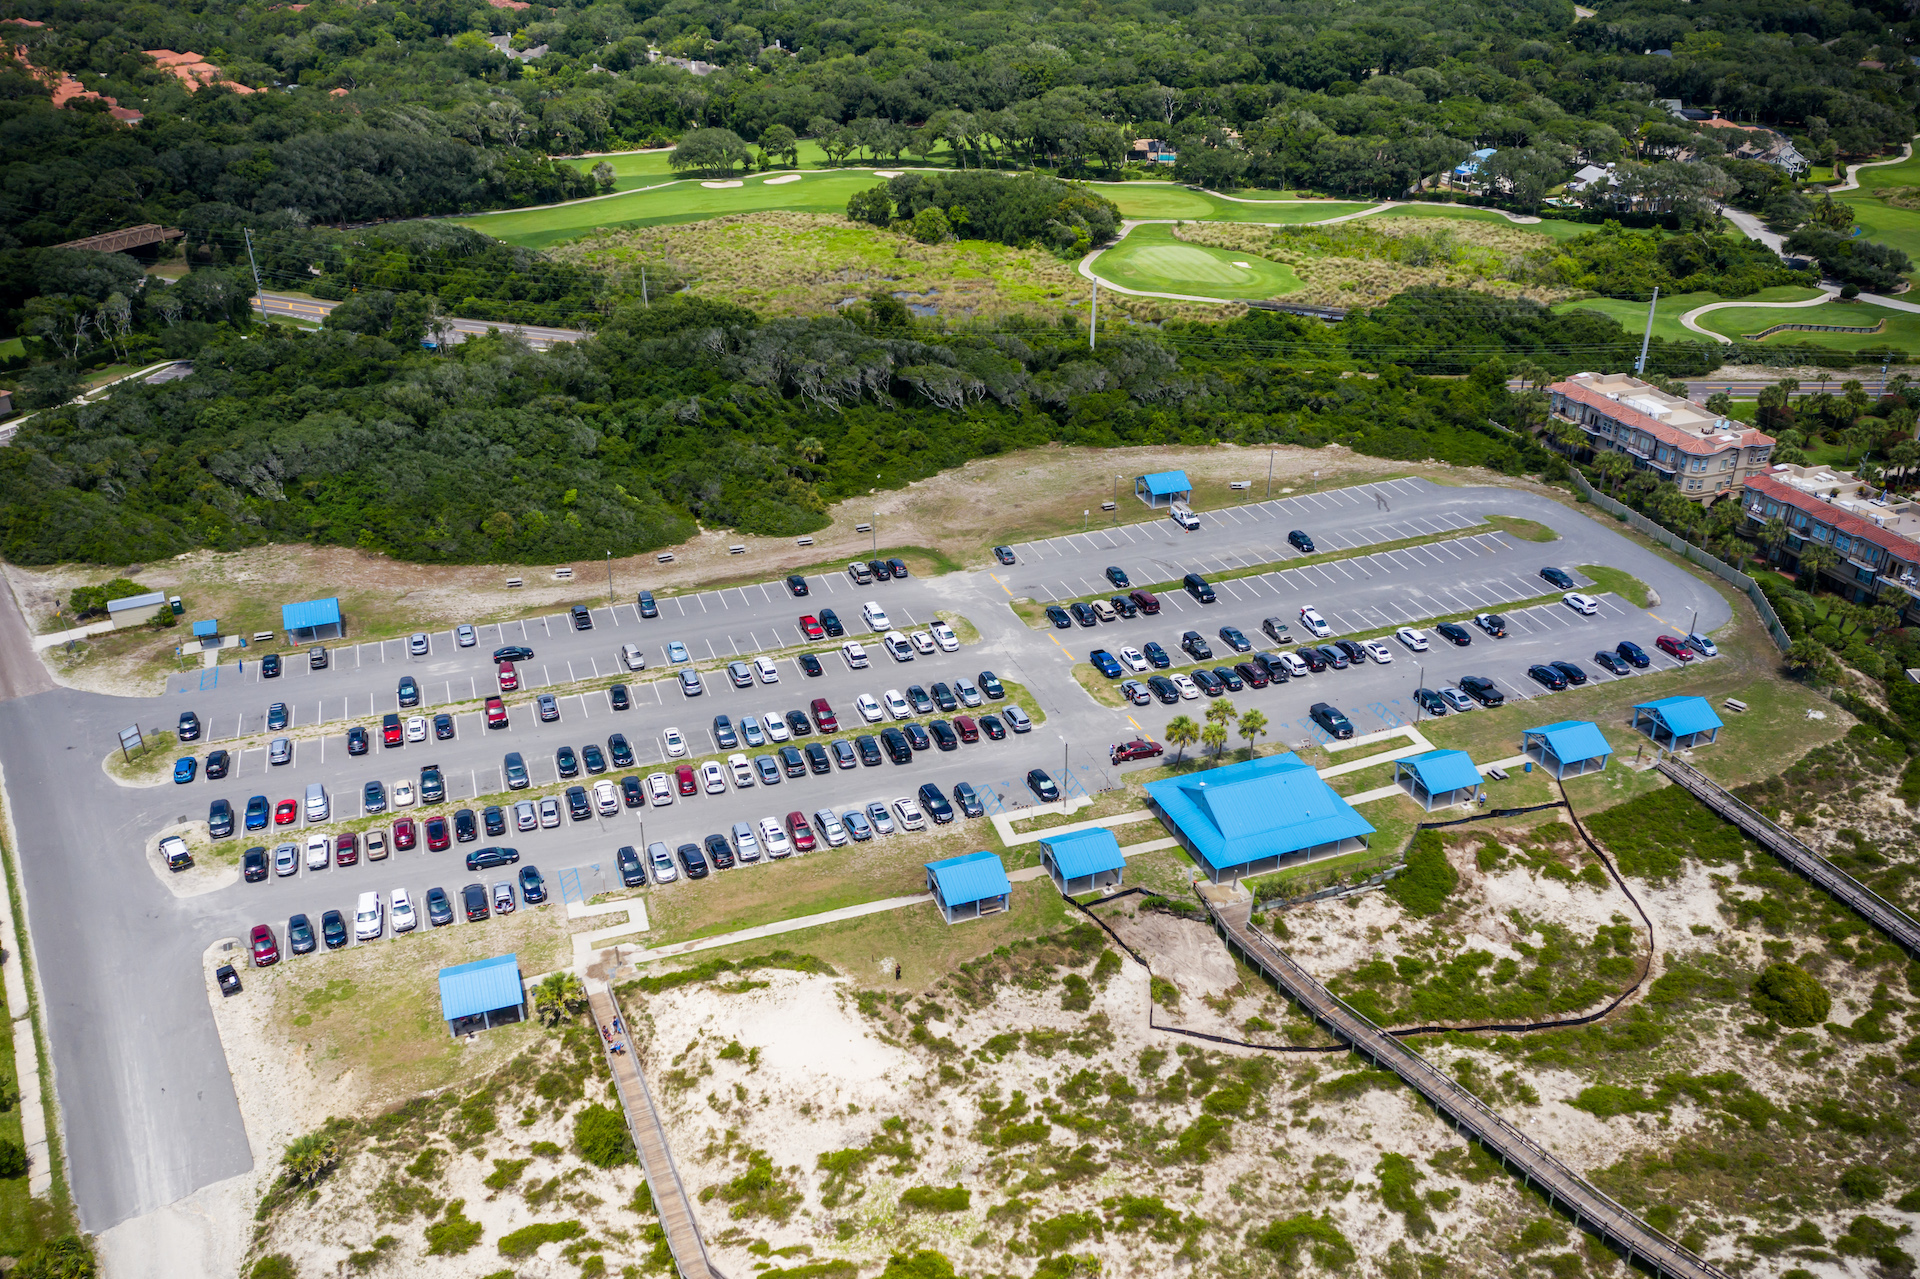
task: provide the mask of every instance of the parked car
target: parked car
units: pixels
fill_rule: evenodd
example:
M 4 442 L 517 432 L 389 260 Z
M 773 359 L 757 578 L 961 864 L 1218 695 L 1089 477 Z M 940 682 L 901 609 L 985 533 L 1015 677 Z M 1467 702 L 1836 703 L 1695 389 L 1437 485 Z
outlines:
M 1604 669 L 1616 676 L 1624 676 L 1630 673 L 1631 669 L 1627 662 L 1616 652 L 1605 650 L 1599 650 L 1593 656 L 1594 660 Z
M 1004 546 L 995 546 L 992 551 L 999 563 L 1010 566 L 1016 563 L 1015 555 L 1011 548 Z
M 1563 596 L 1563 603 L 1576 612 L 1584 616 L 1591 616 L 1596 614 L 1599 606 L 1597 600 L 1590 596 L 1577 592 L 1569 592 Z
M 1310 717 L 1322 728 L 1337 740 L 1351 739 L 1354 735 L 1354 728 L 1346 715 L 1328 702 L 1315 702 L 1309 709 Z
M 1415 690 L 1414 697 L 1420 708 L 1429 715 L 1442 716 L 1448 713 L 1449 705 L 1437 691 L 1423 687 Z
M 1566 677 L 1555 668 L 1549 665 L 1536 663 L 1528 667 L 1526 672 L 1529 677 L 1550 691 L 1562 691 L 1568 686 Z
M 630 845 L 619 847 L 616 854 L 617 863 L 623 886 L 628 887 L 640 887 L 646 885 L 646 874 L 636 849 Z
M 1244 653 L 1252 651 L 1252 644 L 1238 628 L 1229 625 L 1220 627 L 1218 633 L 1220 639 L 1233 651 L 1239 653 Z
M 1492 680 L 1483 676 L 1467 675 L 1458 680 L 1458 687 L 1482 705 L 1490 708 L 1504 705 L 1504 695 Z
M 253 926 L 250 935 L 249 950 L 254 967 L 262 968 L 276 964 L 280 957 L 278 942 L 271 928 L 267 924 Z
M 209 833 L 212 838 L 222 838 L 232 836 L 234 828 L 234 821 L 232 804 L 222 797 L 211 802 L 208 816 Z
M 1539 576 L 1555 587 L 1564 591 L 1571 591 L 1575 585 L 1573 578 L 1563 570 L 1555 567 L 1544 567 L 1539 570 Z
M 1483 612 L 1475 615 L 1473 621 L 1482 631 L 1491 637 L 1502 638 L 1507 635 L 1507 629 L 1504 617 L 1500 614 Z
M 1060 789 L 1045 769 L 1034 768 L 1028 771 L 1025 780 L 1029 788 L 1041 802 L 1049 803 L 1058 801 L 1060 797 Z
M 1411 627 L 1399 627 L 1394 636 L 1406 647 L 1412 652 L 1424 652 L 1429 651 L 1429 642 L 1423 630 Z
M 1141 759 L 1161 756 L 1165 749 L 1157 742 L 1143 738 L 1117 744 L 1110 748 L 1110 761 L 1115 764 Z
M 1548 664 L 1560 673 L 1566 680 L 1569 686 L 1578 686 L 1583 685 L 1589 680 L 1583 669 L 1576 664 L 1566 660 L 1554 660 Z
M 1615 652 L 1631 666 L 1638 669 L 1644 669 L 1650 666 L 1652 660 L 1641 647 L 1632 641 L 1622 641 L 1616 647 Z
M 1331 637 L 1332 631 L 1330 626 L 1313 606 L 1304 606 L 1299 611 L 1298 618 L 1311 635 L 1317 638 Z
M 1687 635 L 1684 642 L 1692 649 L 1702 657 L 1713 658 L 1718 656 L 1717 646 L 1711 638 L 1702 633 L 1692 632 Z M 210 755 L 208 776 L 213 776 L 212 769 L 212 759 Z
M 1469 646 L 1473 640 L 1471 634 L 1465 627 L 1453 622 L 1444 622 L 1437 625 L 1435 629 L 1438 634 L 1456 646 L 1461 647 Z
M 1695 653 L 1680 638 L 1670 635 L 1661 635 L 1656 638 L 1655 645 L 1662 652 L 1682 663 L 1694 661 Z

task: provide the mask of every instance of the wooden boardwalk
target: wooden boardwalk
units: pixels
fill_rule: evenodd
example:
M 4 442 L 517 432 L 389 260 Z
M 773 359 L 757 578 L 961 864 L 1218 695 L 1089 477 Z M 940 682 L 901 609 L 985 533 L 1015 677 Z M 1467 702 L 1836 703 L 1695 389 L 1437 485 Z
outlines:
M 1500 1157 L 1505 1167 L 1548 1196 L 1550 1203 L 1565 1210 L 1636 1264 L 1670 1279 L 1728 1279 L 1726 1273 L 1660 1233 L 1586 1181 L 1451 1078 L 1333 995 L 1326 987 L 1250 925 L 1251 903 L 1207 904 L 1215 922 L 1232 946 L 1270 977 L 1329 1030 L 1381 1068 L 1392 1070 L 1436 1108 L 1454 1127 Z
M 1920 959 L 1920 922 L 1842 871 L 1777 824 L 1686 763 L 1671 757 L 1659 760 L 1655 766 L 1673 782 L 1687 790 L 1798 873 L 1852 909 L 1914 957 Z
M 649 1091 L 637 1063 L 629 1034 L 614 1038 L 627 1044 L 627 1052 L 615 1053 L 606 1045 L 606 1055 L 655 1205 L 679 1274 L 685 1279 L 725 1279 L 711 1263 Z M 608 1028 L 618 1018 L 622 1027 L 628 1025 L 609 989 L 589 987 L 589 1007 L 597 1025 Z

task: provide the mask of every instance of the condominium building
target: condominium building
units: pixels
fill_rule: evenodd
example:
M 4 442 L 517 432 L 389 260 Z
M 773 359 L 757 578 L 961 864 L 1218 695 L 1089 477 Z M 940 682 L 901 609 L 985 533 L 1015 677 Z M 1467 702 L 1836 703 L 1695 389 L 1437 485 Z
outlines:
M 1669 394 L 1631 375 L 1581 373 L 1548 387 L 1553 415 L 1582 429 L 1593 452 L 1614 451 L 1632 458 L 1637 468 L 1650 470 L 1675 483 L 1685 496 L 1704 503 L 1740 490 L 1751 476 L 1764 472 L 1776 441 L 1764 433 L 1718 415 L 1700 404 Z
M 1861 604 L 1884 603 L 1902 610 L 1906 624 L 1920 624 L 1920 506 L 1864 484 L 1856 475 L 1830 467 L 1776 465 L 1747 481 L 1743 499 L 1750 534 L 1759 535 L 1768 521 L 1781 518 L 1788 532 L 1781 552 L 1797 566 L 1800 554 L 1809 543 L 1830 546 L 1838 560 L 1821 574 L 1843 597 Z

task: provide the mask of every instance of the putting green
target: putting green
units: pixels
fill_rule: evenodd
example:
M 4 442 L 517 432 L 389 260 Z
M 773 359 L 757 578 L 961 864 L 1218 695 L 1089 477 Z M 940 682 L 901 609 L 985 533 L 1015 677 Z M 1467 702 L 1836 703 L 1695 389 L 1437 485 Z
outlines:
M 1182 242 L 1174 238 L 1168 226 L 1148 225 L 1135 228 L 1124 240 L 1095 259 L 1091 268 L 1101 279 L 1126 289 L 1232 300 L 1268 299 L 1299 290 L 1303 284 L 1288 267 L 1256 256 Z
M 694 221 L 752 211 L 775 210 L 844 214 L 850 196 L 881 181 L 870 172 L 803 173 L 799 181 L 778 181 L 793 175 L 779 173 L 750 175 L 741 186 L 711 188 L 692 178 L 654 189 L 536 209 L 512 211 L 455 219 L 462 224 L 513 244 L 536 248 L 578 238 L 599 228 L 636 227 Z

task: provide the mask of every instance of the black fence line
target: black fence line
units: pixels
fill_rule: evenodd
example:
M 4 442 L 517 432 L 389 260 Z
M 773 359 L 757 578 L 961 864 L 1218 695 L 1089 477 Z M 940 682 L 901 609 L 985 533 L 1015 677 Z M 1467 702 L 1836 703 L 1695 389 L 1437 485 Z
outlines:
M 1416 830 L 1438 829 L 1493 819 L 1523 815 L 1559 808 L 1568 807 L 1563 797 L 1562 801 L 1525 807 L 1495 809 L 1461 818 L 1439 822 L 1422 822 L 1417 825 Z

